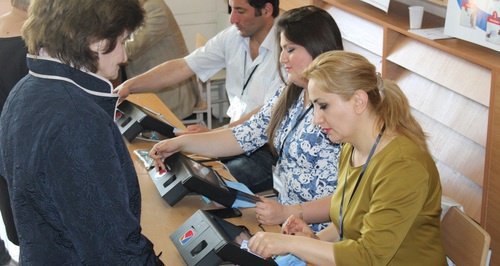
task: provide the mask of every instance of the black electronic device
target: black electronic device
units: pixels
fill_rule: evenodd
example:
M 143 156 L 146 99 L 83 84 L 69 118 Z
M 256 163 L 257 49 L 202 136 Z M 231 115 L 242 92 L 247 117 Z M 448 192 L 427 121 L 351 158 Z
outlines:
M 221 218 L 228 218 L 241 217 L 242 215 L 241 211 L 239 209 L 235 208 L 221 208 L 217 209 L 209 209 L 204 211 L 208 211 L 207 212 Z
M 166 121 L 164 119 L 161 115 L 145 107 L 142 107 L 129 101 L 125 100 L 117 107 L 115 122 L 123 136 L 130 142 L 145 130 L 150 130 L 155 131 L 168 138 L 172 138 L 175 137 L 174 131 L 174 127 Z
M 211 266 L 220 265 L 224 263 L 232 263 L 236 265 L 247 266 L 252 266 L 256 265 L 269 266 L 278 265 L 273 259 L 265 259 L 249 251 L 246 247 L 246 243 L 252 236 L 245 227 L 235 225 L 221 218 L 211 214 L 204 210 L 198 210 L 175 231 L 170 235 L 170 239 L 174 244 L 183 258 L 187 265 Z
M 176 153 L 164 160 L 164 164 L 168 169 L 158 172 L 154 169 L 150 170 L 150 175 L 162 197 L 166 200 L 168 204 L 172 206 L 190 192 L 194 192 L 202 195 L 228 208 L 232 207 L 233 203 L 238 199 L 254 203 L 262 200 L 257 196 L 246 193 L 232 188 L 227 185 L 222 177 L 214 170 L 188 157 L 181 153 Z

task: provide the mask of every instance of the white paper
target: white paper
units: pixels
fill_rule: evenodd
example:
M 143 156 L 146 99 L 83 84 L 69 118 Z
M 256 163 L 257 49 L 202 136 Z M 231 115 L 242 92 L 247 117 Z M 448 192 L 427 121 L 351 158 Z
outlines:
M 431 40 L 444 39 L 451 38 L 453 37 L 444 34 L 444 27 L 440 27 L 438 28 L 418 29 L 411 29 L 407 31 L 409 32 L 418 35 Z
M 367 3 L 377 8 L 382 10 L 387 13 L 389 8 L 390 0 L 362 0 L 362 1 Z

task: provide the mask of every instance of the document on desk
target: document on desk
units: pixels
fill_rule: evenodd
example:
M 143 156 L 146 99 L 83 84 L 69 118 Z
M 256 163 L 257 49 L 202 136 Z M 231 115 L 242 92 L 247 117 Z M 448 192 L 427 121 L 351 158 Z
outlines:
M 149 156 L 150 149 L 136 149 L 135 151 L 134 149 L 134 154 L 142 161 L 145 167 L 148 171 L 153 167 L 151 167 L 153 164 L 153 159 L 150 157 Z
M 408 32 L 412 33 L 431 40 L 446 39 L 451 38 L 453 37 L 444 34 L 444 27 L 438 27 L 438 28 L 418 29 L 409 29 Z

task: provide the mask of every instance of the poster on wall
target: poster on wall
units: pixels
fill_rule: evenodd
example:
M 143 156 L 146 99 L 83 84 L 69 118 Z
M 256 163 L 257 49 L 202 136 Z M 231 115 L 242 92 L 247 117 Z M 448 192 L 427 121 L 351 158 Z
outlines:
M 445 24 L 445 34 L 484 46 L 497 51 L 500 51 L 500 20 L 498 15 L 500 14 L 500 0 L 449 0 L 447 10 Z
M 373 6 L 382 10 L 387 13 L 389 8 L 390 0 L 362 0 L 362 1 L 367 3 Z

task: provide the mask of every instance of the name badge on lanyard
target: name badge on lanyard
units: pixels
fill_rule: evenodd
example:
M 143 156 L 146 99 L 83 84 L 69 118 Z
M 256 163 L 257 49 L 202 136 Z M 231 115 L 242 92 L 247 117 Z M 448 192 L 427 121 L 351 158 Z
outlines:
M 235 96 L 235 97 L 232 98 L 231 103 L 227 111 L 227 115 L 231 118 L 231 121 L 235 121 L 240 119 L 245 110 L 246 110 L 247 104 L 240 99 L 240 98 Z
M 231 121 L 234 121 L 239 120 L 244 113 L 247 107 L 247 104 L 241 100 L 246 89 L 252 77 L 259 65 L 258 63 L 253 69 L 245 83 L 243 85 L 242 91 L 240 97 L 233 97 L 230 102 L 231 103 L 227 111 L 227 115 L 231 118 Z
M 280 163 L 278 160 L 278 164 L 277 162 L 276 166 L 272 166 L 273 180 L 273 189 L 279 193 L 282 194 L 284 191 L 284 187 L 285 179 L 284 175 L 280 175 L 279 173 Z

